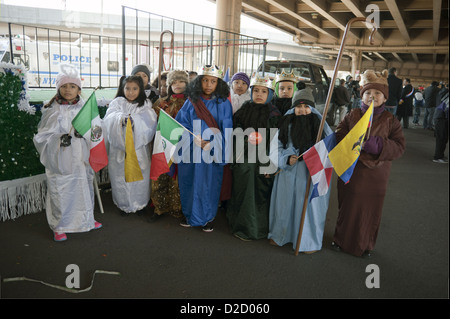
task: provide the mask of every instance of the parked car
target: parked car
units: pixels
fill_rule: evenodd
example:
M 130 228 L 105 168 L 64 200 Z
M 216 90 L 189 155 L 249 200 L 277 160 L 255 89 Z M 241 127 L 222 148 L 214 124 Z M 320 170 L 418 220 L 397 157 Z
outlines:
M 260 64 L 257 70 L 258 74 L 270 75 L 268 76 L 273 79 L 284 70 L 286 72 L 292 72 L 298 77 L 299 81 L 303 82 L 312 89 L 313 95 L 315 99 L 315 106 L 317 110 L 323 114 L 330 83 L 330 79 L 324 70 L 322 65 L 304 61 L 288 60 L 267 60 Z M 327 122 L 330 123 L 332 119 L 328 120 L 329 116 L 327 116 Z M 330 109 L 327 114 L 330 115 Z

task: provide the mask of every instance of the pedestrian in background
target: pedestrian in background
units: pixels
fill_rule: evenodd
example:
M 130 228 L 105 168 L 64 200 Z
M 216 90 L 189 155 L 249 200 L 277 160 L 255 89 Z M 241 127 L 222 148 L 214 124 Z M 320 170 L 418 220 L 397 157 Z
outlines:
M 434 130 L 433 119 L 434 111 L 436 107 L 436 104 L 438 96 L 439 90 L 437 81 L 433 81 L 430 86 L 425 89 L 423 95 L 425 102 L 425 112 L 424 116 L 423 125 L 424 129 L 433 130 Z
M 401 97 L 399 104 L 397 108 L 396 116 L 399 121 L 403 121 L 403 128 L 409 128 L 409 117 L 412 116 L 413 104 L 413 99 L 414 89 L 411 84 L 409 78 L 405 78 L 403 82 L 404 86 L 402 90 Z
M 396 115 L 397 107 L 401 98 L 402 89 L 403 89 L 402 85 L 402 81 L 401 79 L 397 77 L 397 71 L 395 67 L 393 67 L 389 69 L 388 81 L 389 91 L 389 95 L 385 104 L 386 109 L 393 114 Z
M 422 107 L 424 106 L 423 91 L 419 86 L 419 89 L 415 92 L 414 97 L 414 111 L 413 124 L 417 126 L 419 126 L 419 120 L 421 112 Z

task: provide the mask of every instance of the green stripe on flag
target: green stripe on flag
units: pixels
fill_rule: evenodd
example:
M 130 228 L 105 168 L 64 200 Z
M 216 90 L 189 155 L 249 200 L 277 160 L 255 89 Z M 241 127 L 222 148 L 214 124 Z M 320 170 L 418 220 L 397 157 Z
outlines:
M 181 135 L 183 134 L 184 130 L 183 126 L 178 123 L 171 117 L 166 113 L 163 111 L 161 111 L 159 117 L 158 125 L 157 130 L 159 130 L 162 136 L 172 144 L 175 145 L 177 144 Z
M 98 108 L 96 99 L 95 94 L 95 90 L 86 102 L 82 108 L 75 117 L 72 122 L 73 127 L 83 136 L 91 129 L 91 122 L 95 117 L 99 116 Z

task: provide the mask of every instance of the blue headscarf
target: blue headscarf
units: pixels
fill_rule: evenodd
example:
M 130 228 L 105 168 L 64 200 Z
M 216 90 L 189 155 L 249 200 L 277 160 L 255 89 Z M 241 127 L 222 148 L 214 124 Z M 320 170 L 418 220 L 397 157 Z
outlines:
M 264 104 L 267 104 L 271 102 L 274 94 L 274 90 L 273 90 L 269 88 L 268 89 L 269 91 L 268 96 Z M 253 85 L 250 89 L 250 92 L 251 102 L 255 102 L 253 100 L 253 87 L 254 87 Z M 260 86 L 259 84 L 258 86 Z

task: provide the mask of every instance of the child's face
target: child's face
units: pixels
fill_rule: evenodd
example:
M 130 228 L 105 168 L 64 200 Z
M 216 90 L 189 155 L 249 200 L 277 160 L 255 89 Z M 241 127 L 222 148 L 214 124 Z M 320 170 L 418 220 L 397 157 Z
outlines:
M 175 94 L 180 94 L 184 92 L 186 88 L 186 82 L 178 80 L 177 80 L 173 82 L 171 86 L 172 92 Z
M 201 81 L 202 89 L 203 93 L 207 96 L 211 96 L 214 91 L 216 90 L 218 82 L 218 78 L 217 78 L 213 76 L 204 75 Z
M 59 88 L 60 95 L 69 102 L 71 102 L 77 98 L 81 91 L 79 87 L 76 84 L 72 83 L 67 83 L 63 85 Z
M 125 85 L 124 90 L 124 94 L 127 100 L 131 102 L 136 100 L 138 98 L 140 91 L 138 83 L 134 82 L 127 82 Z
M 294 83 L 290 81 L 283 81 L 285 82 L 280 82 L 278 85 L 278 94 L 280 98 L 292 98 L 294 91 Z
M 146 87 L 149 81 L 149 79 L 146 73 L 142 72 L 138 72 L 134 75 L 141 77 L 143 82 L 143 86 Z
M 299 116 L 300 115 L 307 115 L 311 113 L 311 109 L 305 104 L 300 104 L 296 106 L 295 105 L 294 113 L 295 111 L 295 115 Z
M 248 87 L 247 83 L 242 80 L 235 80 L 232 82 L 232 86 L 233 92 L 239 95 L 241 95 L 245 93 L 248 89 Z
M 265 104 L 265 103 L 267 100 L 269 93 L 269 89 L 265 87 L 261 86 L 254 86 L 252 92 L 252 99 L 254 103 L 259 104 Z
M 382 105 L 386 102 L 386 99 L 384 95 L 381 91 L 374 89 L 369 89 L 364 92 L 362 99 L 364 103 L 365 104 L 369 106 L 372 101 L 372 98 L 374 101 L 374 107 L 378 107 Z

